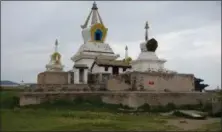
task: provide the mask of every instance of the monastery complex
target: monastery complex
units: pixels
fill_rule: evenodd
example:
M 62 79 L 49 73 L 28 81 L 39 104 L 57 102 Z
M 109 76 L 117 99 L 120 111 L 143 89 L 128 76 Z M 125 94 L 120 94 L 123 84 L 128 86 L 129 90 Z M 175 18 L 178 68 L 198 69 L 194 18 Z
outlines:
M 135 107 L 136 107 L 145 103 L 152 104 L 165 104 L 173 101 L 176 104 L 197 104 L 201 100 L 206 102 L 208 95 L 196 90 L 198 87 L 206 87 L 206 84 L 196 85 L 204 80 L 195 78 L 193 74 L 183 74 L 165 68 L 164 65 L 167 60 L 159 58 L 155 51 L 158 49 L 158 41 L 154 38 L 150 38 L 148 33 L 149 25 L 147 21 L 145 24 L 145 34 L 143 42 L 139 44 L 134 44 L 140 46 L 140 52 L 136 60 L 132 60 L 128 55 L 128 46 L 125 47 L 125 56 L 123 60 L 116 60 L 121 56 L 112 50 L 112 44 L 110 44 L 106 41 L 108 30 L 99 13 L 97 4 L 94 2 L 90 12 L 85 22 L 81 27 L 82 33 L 83 43 L 75 54 L 69 56 L 73 62 L 73 67 L 68 71 L 63 70 L 64 66 L 62 63 L 62 56 L 59 52 L 58 48 L 59 42 L 57 39 L 55 42 L 55 51 L 52 53 L 50 62 L 46 66 L 46 70 L 38 74 L 37 79 L 37 85 L 29 91 L 24 92 L 20 99 L 20 105 L 37 104 L 48 100 L 48 95 L 57 97 L 59 93 L 66 97 L 75 98 L 76 95 L 87 93 L 87 96 L 92 96 L 90 94 L 96 94 L 101 97 L 104 102 L 109 103 L 120 103 Z M 180 94 L 176 97 L 174 93 Z
M 38 84 L 89 84 L 89 77 L 94 75 L 98 75 L 99 82 L 104 82 L 101 80 L 108 80 L 103 76 L 118 76 L 125 73 L 135 75 L 136 78 L 143 78 L 142 82 L 138 81 L 135 83 L 142 83 L 144 89 L 151 90 L 163 90 L 169 89 L 183 91 L 191 91 L 194 87 L 194 76 L 191 74 L 179 74 L 173 71 L 164 68 L 165 59 L 160 59 L 155 52 L 158 46 L 158 42 L 153 38 L 149 39 L 148 32 L 149 26 L 147 21 L 145 27 L 145 40 L 140 45 L 141 52 L 136 60 L 132 60 L 128 55 L 128 49 L 126 45 L 125 52 L 125 60 L 117 60 L 120 56 L 113 51 L 110 45 L 106 40 L 108 29 L 103 22 L 98 10 L 96 3 L 94 3 L 90 12 L 84 24 L 81 25 L 82 31 L 83 44 L 79 48 L 77 52 L 71 58 L 74 64 L 72 69 L 67 72 L 63 71 L 63 67 L 61 60 L 61 55 L 58 50 L 58 42 L 56 39 L 55 46 L 55 52 L 51 56 L 50 62 L 46 66 L 46 71 L 39 74 L 38 77 Z

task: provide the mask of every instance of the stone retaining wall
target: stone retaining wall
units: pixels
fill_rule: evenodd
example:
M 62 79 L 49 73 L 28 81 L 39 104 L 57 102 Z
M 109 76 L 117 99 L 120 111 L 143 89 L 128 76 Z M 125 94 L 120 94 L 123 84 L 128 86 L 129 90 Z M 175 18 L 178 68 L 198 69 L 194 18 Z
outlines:
M 199 104 L 200 102 L 205 103 L 211 100 L 212 94 L 212 93 L 187 92 L 168 93 L 164 92 L 143 92 L 145 91 L 138 92 L 140 91 L 132 92 L 125 91 L 111 92 L 110 91 L 104 92 L 105 91 L 97 92 L 99 91 L 93 92 L 88 92 L 84 91 L 80 92 L 63 92 L 60 91 L 56 92 L 25 92 L 21 93 L 20 100 L 20 105 L 22 106 L 32 104 L 39 104 L 46 101 L 58 99 L 68 99 L 66 100 L 74 99 L 79 96 L 83 97 L 85 96 L 89 98 L 94 96 L 98 97 L 102 98 L 101 99 L 104 103 L 115 104 L 120 104 L 127 105 L 131 107 L 138 107 L 146 103 L 150 105 L 165 105 L 169 103 L 174 103 L 175 105 L 194 104 Z
M 138 90 L 142 89 L 150 91 L 165 91 L 165 90 L 173 92 L 190 92 L 194 90 L 194 75 L 192 74 L 178 74 L 172 73 L 146 72 L 132 72 L 130 73 L 131 83 L 131 87 L 134 89 Z M 149 84 L 149 82 L 151 82 L 154 84 Z
M 37 79 L 37 84 L 68 84 L 68 72 L 50 72 L 46 71 L 46 72 L 39 73 Z

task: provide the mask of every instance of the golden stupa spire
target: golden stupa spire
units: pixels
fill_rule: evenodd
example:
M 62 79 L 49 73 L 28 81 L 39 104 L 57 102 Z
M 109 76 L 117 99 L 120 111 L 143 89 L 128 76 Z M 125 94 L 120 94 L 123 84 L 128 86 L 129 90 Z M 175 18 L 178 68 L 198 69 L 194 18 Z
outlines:
M 58 40 L 56 38 L 55 45 L 55 52 L 58 52 Z
M 126 45 L 125 50 L 125 61 L 128 57 L 128 47 Z

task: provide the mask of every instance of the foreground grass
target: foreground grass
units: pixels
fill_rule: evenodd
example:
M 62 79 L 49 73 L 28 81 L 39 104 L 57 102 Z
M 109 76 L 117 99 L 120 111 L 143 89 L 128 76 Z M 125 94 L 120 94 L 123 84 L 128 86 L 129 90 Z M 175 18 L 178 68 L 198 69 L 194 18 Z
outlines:
M 82 101 L 80 100 L 70 104 L 69 102 L 57 101 L 56 104 L 44 104 L 23 108 L 17 108 L 17 101 L 15 97 L 17 96 L 18 92 L 14 91 L 1 92 L 1 122 L 1 130 L 4 131 L 53 131 L 81 130 L 181 130 L 177 126 L 169 125 L 168 119 L 177 119 L 176 117 L 162 116 L 157 113 L 153 113 L 145 114 L 147 113 L 134 114 L 120 113 L 116 110 L 119 106 L 110 105 L 102 104 L 97 99 L 88 101 Z M 220 130 L 220 122 L 216 122 L 205 126 L 199 130 Z
M 38 131 L 39 130 L 97 130 L 165 130 L 169 130 L 176 129 L 176 127 L 166 125 L 167 123 L 166 118 L 161 116 L 155 115 L 150 115 L 144 114 L 138 115 L 122 114 L 118 114 L 106 112 L 75 111 L 65 110 L 48 110 L 40 109 L 36 110 L 30 109 L 23 109 L 11 110 L 5 109 L 1 110 L 2 126 L 2 130 L 8 130 L 12 131 L 19 130 L 25 130 L 29 131 L 34 130 Z
M 66 102 L 57 101 L 56 105 L 47 104 L 43 104 L 24 108 L 15 108 L 18 103 L 15 98 L 19 92 L 13 91 L 5 91 L 1 93 L 1 107 L 5 109 L 1 109 L 1 130 L 13 131 L 17 130 L 30 131 L 34 130 L 37 131 L 50 130 L 54 131 L 69 130 L 164 130 L 168 130 L 177 129 L 176 127 L 167 125 L 166 117 L 160 116 L 156 114 L 141 114 L 137 115 L 123 114 L 118 114 L 118 112 L 113 110 L 120 106 L 105 105 L 101 103 L 95 99 L 87 102 L 79 100 L 79 101 L 70 104 Z
M 222 127 L 221 121 L 217 121 L 219 122 L 210 123 L 212 124 L 207 124 L 202 127 L 196 130 L 203 131 L 221 131 L 222 130 L 221 125 Z

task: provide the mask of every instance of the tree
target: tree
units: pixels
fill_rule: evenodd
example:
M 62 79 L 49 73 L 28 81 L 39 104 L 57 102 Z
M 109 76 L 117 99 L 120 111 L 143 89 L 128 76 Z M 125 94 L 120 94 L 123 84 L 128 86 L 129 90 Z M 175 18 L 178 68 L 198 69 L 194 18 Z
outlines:
M 130 63 L 132 60 L 132 58 L 130 57 L 127 58 L 122 60 L 128 63 Z
M 199 91 L 202 92 L 205 88 L 209 86 L 208 84 L 204 84 L 202 83 L 201 85 L 201 81 L 202 82 L 205 80 L 198 78 L 195 77 L 194 79 L 195 87 L 195 91 Z
M 155 52 L 158 46 L 158 42 L 153 38 L 149 40 L 146 45 L 147 51 Z

